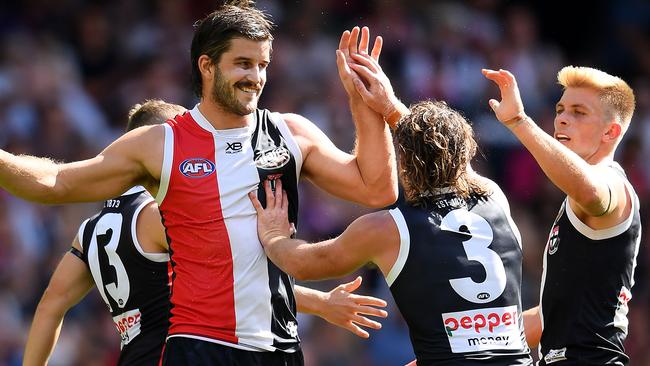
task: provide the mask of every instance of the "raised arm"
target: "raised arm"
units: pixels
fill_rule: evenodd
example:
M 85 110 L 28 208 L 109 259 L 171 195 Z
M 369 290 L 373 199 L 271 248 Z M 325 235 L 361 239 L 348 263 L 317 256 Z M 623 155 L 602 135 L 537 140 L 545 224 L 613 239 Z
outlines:
M 399 233 L 396 225 L 387 211 L 381 211 L 363 216 L 353 222 L 339 237 L 310 245 L 302 240 L 290 239 L 291 230 L 287 217 L 288 204 L 286 194 L 281 188 L 281 183 L 276 181 L 275 193 L 270 190 L 270 183 L 266 180 L 265 184 L 267 208 L 263 208 L 254 193 L 248 194 L 257 212 L 258 228 L 258 235 L 268 257 L 281 269 L 299 280 L 318 280 L 344 276 L 370 262 L 375 263 L 386 274 L 395 262 L 399 249 Z
M 353 80 L 356 77 L 347 65 L 350 52 L 368 52 L 369 31 L 364 27 L 358 50 L 357 43 L 360 28 L 355 27 L 351 33 L 344 31 L 337 54 L 337 64 L 341 80 L 349 98 L 349 104 L 356 130 L 356 141 L 354 151 L 351 155 L 340 150 L 313 124 L 304 118 L 296 115 L 285 115 L 285 119 L 293 133 L 297 137 L 304 155 L 303 172 L 304 176 L 326 191 L 340 198 L 372 207 L 382 207 L 393 203 L 397 198 L 397 176 L 395 156 L 390 130 L 380 114 L 367 107 L 354 87 Z M 372 51 L 372 56 L 378 58 L 381 51 L 382 41 L 378 36 Z
M 37 307 L 29 333 L 24 353 L 23 366 L 42 366 L 46 365 L 58 339 L 65 313 L 85 296 L 94 284 L 91 276 L 82 260 L 69 252 L 63 257 L 52 276 L 50 282 Z M 76 238 L 71 246 L 80 249 L 78 238 Z
M 374 316 L 383 318 L 387 317 L 387 312 L 377 307 L 386 307 L 386 301 L 374 297 L 357 295 L 352 293 L 358 289 L 362 282 L 362 278 L 359 275 L 354 281 L 339 285 L 328 292 L 324 292 L 300 286 L 294 286 L 298 311 L 303 313 L 315 315 L 320 317 L 332 324 L 345 329 L 360 337 L 365 338 L 369 338 L 369 333 L 361 327 L 365 327 L 373 329 L 381 329 L 381 324 L 368 318 L 364 315 Z
M 591 217 L 601 217 L 606 220 L 615 222 L 624 216 L 626 205 L 629 201 L 623 180 L 616 174 L 612 174 L 611 168 L 601 165 L 592 165 L 558 141 L 552 136 L 546 133 L 529 117 L 525 114 L 516 80 L 512 74 L 505 70 L 494 71 L 484 69 L 483 74 L 498 85 L 501 95 L 501 102 L 491 98 L 489 103 L 496 116 L 521 142 L 531 153 L 549 179 L 560 189 L 569 196 L 573 208 Z
M 87 160 L 63 164 L 57 163 L 49 159 L 30 156 L 16 156 L 0 149 L 0 187 L 14 195 L 34 202 L 53 204 L 59 203 L 99 201 L 117 196 L 133 186 L 140 184 L 158 189 L 156 183 L 159 178 L 162 161 L 163 126 L 151 126 L 134 130 L 121 137 L 110 145 L 96 157 Z

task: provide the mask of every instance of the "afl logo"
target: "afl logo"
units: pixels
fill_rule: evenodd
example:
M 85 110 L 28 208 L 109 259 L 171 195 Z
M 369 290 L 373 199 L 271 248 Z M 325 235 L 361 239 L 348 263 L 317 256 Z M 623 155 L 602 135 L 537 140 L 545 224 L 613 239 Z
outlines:
M 191 178 L 200 178 L 208 176 L 215 172 L 215 164 L 208 159 L 200 158 L 190 158 L 182 162 L 179 167 L 180 172 L 185 176 Z

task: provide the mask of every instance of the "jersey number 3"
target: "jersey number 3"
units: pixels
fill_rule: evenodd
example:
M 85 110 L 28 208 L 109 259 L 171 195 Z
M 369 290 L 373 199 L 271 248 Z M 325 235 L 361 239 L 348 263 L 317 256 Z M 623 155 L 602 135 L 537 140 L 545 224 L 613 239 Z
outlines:
M 128 300 L 130 293 L 130 282 L 123 263 L 116 251 L 119 243 L 123 218 L 121 214 L 115 213 L 107 213 L 99 219 L 95 227 L 89 248 L 88 257 L 90 270 L 101 295 L 111 311 L 113 310 L 108 300 L 106 293 L 107 292 L 120 308 L 124 308 Z M 102 277 L 102 273 L 99 262 L 99 250 L 104 250 L 108 258 L 109 264 L 115 271 L 116 275 L 116 282 L 105 283 Z M 108 243 L 105 242 L 107 235 L 111 235 L 108 239 Z M 100 236 L 104 242 L 98 243 Z
M 472 237 L 467 240 L 463 241 L 463 247 L 468 259 L 479 262 L 484 268 L 487 276 L 483 282 L 477 283 L 470 276 L 448 280 L 456 293 L 468 301 L 475 303 L 486 303 L 494 300 L 502 294 L 506 285 L 506 275 L 503 263 L 498 254 L 489 248 L 493 238 L 493 231 L 488 222 L 481 216 L 463 209 L 457 209 L 448 213 L 443 219 L 440 226 L 441 230 L 467 234 Z M 460 231 L 463 226 L 468 231 Z

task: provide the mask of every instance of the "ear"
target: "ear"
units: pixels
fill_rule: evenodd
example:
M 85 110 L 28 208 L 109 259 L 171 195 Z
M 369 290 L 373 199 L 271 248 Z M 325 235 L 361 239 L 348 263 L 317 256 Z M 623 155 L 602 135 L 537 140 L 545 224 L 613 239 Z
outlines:
M 214 77 L 214 70 L 215 66 L 211 58 L 207 55 L 204 54 L 199 57 L 198 61 L 198 67 L 200 72 L 203 77 L 211 79 Z
M 616 122 L 611 122 L 613 123 L 610 123 L 607 130 L 603 136 L 604 141 L 612 141 L 616 140 L 621 136 L 622 132 L 622 127 L 620 123 Z

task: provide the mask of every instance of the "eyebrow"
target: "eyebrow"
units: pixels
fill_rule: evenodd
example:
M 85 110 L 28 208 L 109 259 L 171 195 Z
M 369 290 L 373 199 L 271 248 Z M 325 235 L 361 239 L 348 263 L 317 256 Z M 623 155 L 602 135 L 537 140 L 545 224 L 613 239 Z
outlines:
M 243 61 L 251 61 L 254 59 L 247 57 L 243 56 L 239 56 L 234 59 L 234 62 Z M 270 60 L 264 60 L 261 62 L 270 63 Z
M 568 107 L 577 108 L 583 108 L 588 110 L 589 108 L 584 104 L 579 103 L 577 104 L 573 104 Z M 557 107 L 561 107 L 565 108 L 565 107 L 561 102 L 557 102 L 559 103 L 556 103 L 556 109 Z

